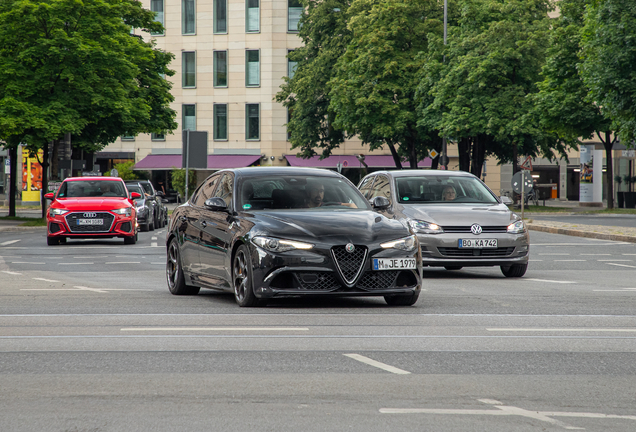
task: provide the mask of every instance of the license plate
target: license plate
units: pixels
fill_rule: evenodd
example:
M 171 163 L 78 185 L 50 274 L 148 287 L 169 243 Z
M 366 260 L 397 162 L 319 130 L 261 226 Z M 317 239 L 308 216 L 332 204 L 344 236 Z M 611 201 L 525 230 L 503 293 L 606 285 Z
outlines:
M 416 269 L 416 262 L 415 258 L 373 258 L 373 270 L 385 270 Z
M 458 248 L 498 248 L 498 239 L 458 239 Z
M 103 225 L 103 219 L 78 219 L 78 225 Z

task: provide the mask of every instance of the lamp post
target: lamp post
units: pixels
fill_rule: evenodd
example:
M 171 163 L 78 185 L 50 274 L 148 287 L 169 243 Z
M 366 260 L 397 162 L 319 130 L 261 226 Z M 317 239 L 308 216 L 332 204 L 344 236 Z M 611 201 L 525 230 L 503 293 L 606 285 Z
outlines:
M 448 168 L 447 143 L 445 134 L 442 138 L 442 150 L 441 154 L 440 159 L 441 164 L 446 171 Z M 447 8 L 448 10 L 447 0 L 444 0 L 444 47 L 447 43 Z M 445 53 L 442 61 L 445 63 Z

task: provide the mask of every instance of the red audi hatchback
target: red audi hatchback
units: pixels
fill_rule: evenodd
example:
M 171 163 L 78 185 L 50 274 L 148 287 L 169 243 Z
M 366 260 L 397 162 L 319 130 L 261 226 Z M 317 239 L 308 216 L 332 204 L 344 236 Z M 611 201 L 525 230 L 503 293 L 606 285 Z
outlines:
M 56 245 L 66 242 L 67 238 L 111 238 L 116 237 L 123 238 L 125 244 L 136 244 L 138 231 L 135 206 L 133 200 L 142 196 L 136 192 L 129 193 L 122 179 L 114 177 L 76 177 L 65 179 L 58 189 L 56 193 L 46 193 L 45 198 L 54 200 L 47 211 L 47 245 Z

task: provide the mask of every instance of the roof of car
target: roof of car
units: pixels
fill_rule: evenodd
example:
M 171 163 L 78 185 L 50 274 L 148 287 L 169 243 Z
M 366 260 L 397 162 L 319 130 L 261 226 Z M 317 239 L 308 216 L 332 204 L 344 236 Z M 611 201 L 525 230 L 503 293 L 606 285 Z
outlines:
M 381 173 L 390 175 L 394 177 L 408 177 L 424 175 L 427 176 L 453 176 L 470 177 L 474 177 L 473 174 L 463 171 L 438 170 L 426 169 L 411 169 L 407 170 L 381 171 L 374 172 L 371 174 L 379 174 Z
M 324 176 L 338 177 L 341 175 L 333 171 L 326 169 L 298 167 L 284 167 L 272 166 L 270 167 L 252 167 L 240 168 L 225 170 L 223 171 L 230 171 L 242 176 L 282 175 L 301 175 Z
M 107 181 L 105 180 L 113 181 L 122 181 L 122 179 L 118 177 L 95 176 L 94 176 L 87 176 L 83 177 L 70 177 L 65 179 L 64 181 L 80 181 L 84 180 L 93 181 L 97 180 L 98 181 Z

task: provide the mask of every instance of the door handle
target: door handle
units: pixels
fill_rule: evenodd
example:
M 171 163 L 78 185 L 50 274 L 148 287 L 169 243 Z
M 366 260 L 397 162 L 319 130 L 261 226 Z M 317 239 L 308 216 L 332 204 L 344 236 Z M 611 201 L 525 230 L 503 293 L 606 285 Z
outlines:
M 202 221 L 201 224 L 204 228 L 207 227 L 207 223 L 206 221 Z
M 181 216 L 180 219 L 181 221 L 185 222 L 187 219 L 187 217 L 185 216 Z

